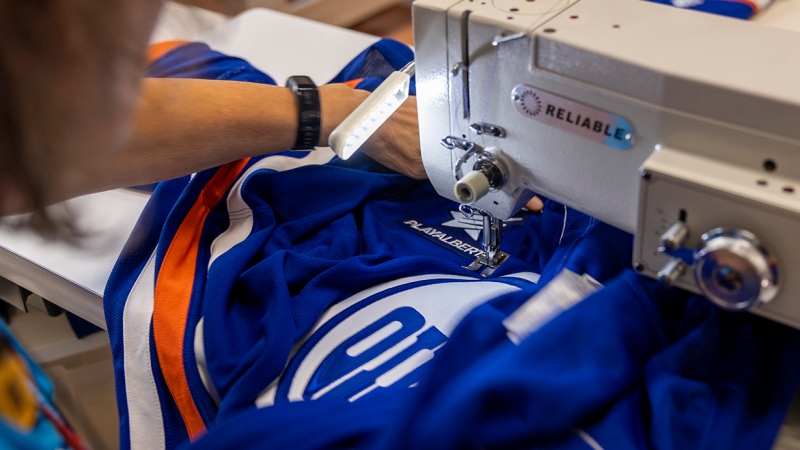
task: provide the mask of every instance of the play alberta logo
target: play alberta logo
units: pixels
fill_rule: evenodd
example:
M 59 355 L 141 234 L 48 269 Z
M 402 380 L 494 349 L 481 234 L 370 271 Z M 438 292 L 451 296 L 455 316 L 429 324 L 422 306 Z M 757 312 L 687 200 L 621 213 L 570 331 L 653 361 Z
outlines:
M 484 254 L 477 244 L 482 228 L 482 220 L 478 217 L 467 217 L 459 211 L 450 211 L 452 219 L 433 226 L 416 219 L 410 219 L 400 222 L 405 226 L 409 228 L 422 237 L 436 244 L 469 258 L 473 259 Z

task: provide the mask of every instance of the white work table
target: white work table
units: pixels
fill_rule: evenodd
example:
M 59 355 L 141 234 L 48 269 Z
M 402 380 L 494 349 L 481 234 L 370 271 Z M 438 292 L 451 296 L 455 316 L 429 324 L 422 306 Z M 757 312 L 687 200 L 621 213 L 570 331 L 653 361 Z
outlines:
M 0 296 L 17 306 L 21 306 L 15 284 L 105 329 L 102 297 L 107 280 L 122 249 L 149 197 L 147 193 L 126 189 L 119 189 L 77 198 L 65 203 L 75 214 L 77 229 L 86 235 L 77 245 L 44 239 L 29 231 L 0 227 L 0 278 Z M 199 40 L 224 53 L 244 58 L 282 84 L 289 75 L 307 75 L 322 85 L 334 76 L 358 53 L 376 41 L 377 37 L 264 9 L 252 9 L 206 34 Z

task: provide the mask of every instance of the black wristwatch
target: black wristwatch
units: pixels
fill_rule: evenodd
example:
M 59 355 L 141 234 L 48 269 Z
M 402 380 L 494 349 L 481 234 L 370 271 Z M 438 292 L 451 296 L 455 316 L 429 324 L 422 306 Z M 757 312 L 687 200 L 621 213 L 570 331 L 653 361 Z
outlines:
M 296 140 L 292 150 L 313 150 L 319 140 L 321 123 L 321 115 L 319 95 L 317 87 L 313 81 L 308 76 L 292 76 L 287 79 L 286 86 L 290 88 L 295 95 L 298 112 L 298 130 Z

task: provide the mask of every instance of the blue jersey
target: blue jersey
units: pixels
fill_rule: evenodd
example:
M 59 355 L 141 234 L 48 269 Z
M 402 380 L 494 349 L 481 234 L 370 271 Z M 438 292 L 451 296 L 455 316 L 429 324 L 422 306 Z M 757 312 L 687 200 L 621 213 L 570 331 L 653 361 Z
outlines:
M 476 308 L 460 325 L 449 344 L 389 433 L 381 435 L 375 448 L 560 448 L 667 449 L 770 448 L 797 386 L 800 365 L 794 355 L 800 343 L 797 331 L 756 316 L 719 311 L 700 297 L 661 288 L 658 284 L 629 271 L 608 282 L 605 287 L 566 311 L 517 344 L 509 341 L 505 318 L 524 306 L 540 287 L 527 288 Z
M 772 3 L 772 0 L 649 0 L 655 2 L 686 9 L 721 15 L 741 19 L 749 19 L 765 9 Z
M 239 161 L 186 178 L 159 184 L 109 281 L 105 301 L 115 360 L 123 446 L 154 448 L 173 446 L 202 434 L 221 417 L 256 406 L 331 397 L 354 401 L 390 387 L 407 387 L 418 382 L 421 370 L 436 355 L 460 319 L 478 304 L 536 282 L 538 276 L 535 234 L 525 232 L 539 219 L 527 212 L 506 229 L 506 243 L 515 250 L 495 279 L 485 282 L 463 267 L 480 255 L 480 220 L 459 213 L 457 206 L 437 196 L 429 185 L 390 172 L 363 156 L 343 163 L 328 150 L 305 154 L 289 153 Z M 337 81 L 358 77 L 360 88 L 404 65 L 412 55 L 406 46 L 383 40 L 363 53 L 337 77 Z M 242 74 L 241 61 L 228 61 L 198 43 L 170 51 L 164 58 L 178 58 L 185 50 L 195 69 L 203 53 L 226 74 Z M 181 73 L 162 69 L 156 61 L 152 74 L 178 77 Z M 203 69 L 202 76 L 220 78 L 213 70 Z
M 361 155 L 342 162 L 323 150 L 247 159 L 158 185 L 110 279 L 104 299 L 115 366 L 123 448 L 166 448 L 195 441 L 200 448 L 382 448 L 540 447 L 579 448 L 714 447 L 716 430 L 742 424 L 755 437 L 732 444 L 766 443 L 775 433 L 796 380 L 796 364 L 787 364 L 783 350 L 791 349 L 793 330 L 746 315 L 722 315 L 701 301 L 689 300 L 679 291 L 665 291 L 624 268 L 631 266 L 631 236 L 550 200 L 539 215 L 523 211 L 506 224 L 502 248 L 512 256 L 487 280 L 463 268 L 480 254 L 480 220 L 462 215 L 457 205 L 438 196 L 427 182 L 415 181 L 389 171 Z M 347 67 L 336 81 L 364 77 L 359 83 L 374 83 L 412 57 L 408 48 L 382 40 Z M 608 286 L 571 302 L 537 302 L 543 286 L 557 286 L 565 272 Z M 195 61 L 186 67 L 201 67 L 205 53 L 227 74 L 249 72 L 197 43 L 184 47 Z M 531 303 L 540 309 L 539 321 L 514 340 L 508 319 Z M 733 412 L 711 422 L 700 420 L 723 406 Z M 777 371 L 781 375 L 758 391 L 752 387 Z M 162 67 L 158 75 L 181 76 Z M 180 48 L 163 57 L 180 59 Z
M 395 449 L 520 448 L 551 449 L 769 449 L 797 387 L 800 366 L 795 355 L 800 344 L 797 331 L 756 316 L 718 311 L 702 298 L 677 291 L 669 291 L 629 270 L 606 282 L 605 287 L 560 314 L 518 343 L 509 340 L 505 320 L 536 297 L 544 281 L 485 303 L 473 310 L 454 331 L 447 345 L 427 369 L 420 383 L 406 395 L 388 391 L 351 403 L 332 398 L 246 411 L 222 420 L 215 429 L 195 444 L 194 449 L 251 448 L 329 449 L 334 448 Z
M 480 255 L 480 221 L 463 216 L 457 205 L 438 196 L 429 184 L 397 175 L 361 170 L 372 165 L 367 159 L 297 167 L 288 171 L 270 170 L 274 162 L 300 161 L 277 156 L 242 162 L 229 190 L 215 204 L 208 197 L 231 166 L 199 174 L 186 184 L 160 228 L 157 213 L 149 208 L 142 224 L 155 228 L 136 238 L 136 256 L 126 254 L 112 280 L 119 281 L 113 295 L 125 295 L 121 302 L 123 349 L 124 386 L 131 441 L 155 436 L 133 430 L 143 420 L 136 412 L 161 422 L 166 434 L 191 433 L 168 377 L 183 380 L 204 430 L 227 417 L 248 409 L 330 397 L 351 402 L 362 401 L 384 389 L 405 388 L 416 384 L 462 318 L 477 305 L 536 284 L 542 272 L 546 277 L 570 260 L 581 260 L 580 268 L 601 280 L 622 269 L 630 253 L 630 237 L 581 214 L 555 205 L 541 215 L 522 213 L 507 224 L 503 244 L 512 256 L 487 281 L 463 267 Z M 589 255 L 574 256 L 575 240 L 604 236 L 605 265 Z M 163 205 L 177 182 L 163 184 L 155 191 L 151 206 Z M 162 347 L 157 326 L 171 327 L 180 318 L 180 336 L 167 335 Z M 143 339 L 138 348 L 148 351 L 149 364 L 138 364 L 130 339 Z M 161 279 L 177 286 L 159 311 Z M 196 205 L 207 206 L 213 204 L 197 222 Z M 162 352 L 172 351 L 180 357 L 165 363 Z M 187 260 L 192 262 L 190 277 L 180 271 Z M 163 414 L 153 415 L 152 402 L 157 400 Z M 143 250 L 142 241 L 157 242 L 155 247 Z M 561 245 L 542 245 L 541 236 L 548 243 L 562 240 Z M 142 316 L 130 309 L 146 307 Z M 152 401 L 139 405 L 150 393 Z M 185 300 L 178 297 L 187 289 Z

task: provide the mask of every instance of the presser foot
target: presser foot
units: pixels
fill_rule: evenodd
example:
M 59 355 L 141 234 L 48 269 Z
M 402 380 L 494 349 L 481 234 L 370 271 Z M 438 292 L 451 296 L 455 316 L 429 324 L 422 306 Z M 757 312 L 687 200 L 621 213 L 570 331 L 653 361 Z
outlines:
M 482 247 L 484 253 L 473 261 L 469 266 L 463 266 L 463 268 L 480 273 L 483 278 L 489 278 L 501 264 L 508 259 L 509 254 L 501 251 L 499 249 L 503 231 L 503 225 L 502 221 L 483 211 L 473 208 L 468 205 L 461 205 L 460 209 L 465 216 L 470 217 L 477 213 L 482 217 L 483 227 L 483 238 Z
M 480 272 L 481 277 L 486 278 L 490 277 L 501 264 L 507 260 L 509 256 L 507 253 L 500 251 L 496 251 L 490 258 L 488 255 L 479 257 L 468 266 L 463 266 L 465 269 L 477 272 Z

